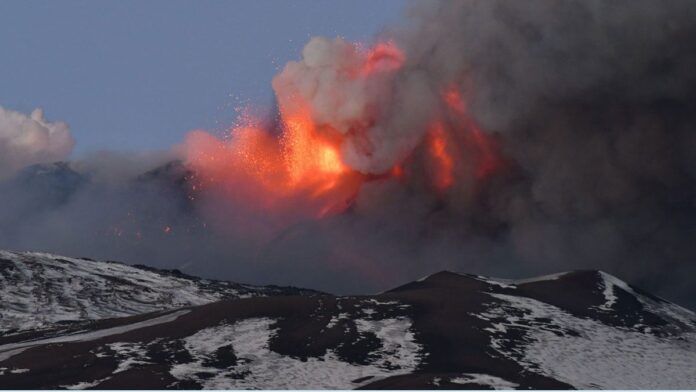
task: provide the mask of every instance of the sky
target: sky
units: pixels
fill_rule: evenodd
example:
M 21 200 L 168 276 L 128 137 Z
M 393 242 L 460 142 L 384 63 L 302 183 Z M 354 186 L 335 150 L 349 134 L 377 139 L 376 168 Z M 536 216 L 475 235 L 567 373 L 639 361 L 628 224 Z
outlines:
M 198 128 L 220 131 L 230 126 L 237 115 L 236 108 L 249 104 L 262 108 L 272 106 L 271 79 L 287 61 L 299 58 L 302 47 L 312 36 L 343 37 L 352 40 L 368 42 L 386 26 L 401 17 L 406 0 L 356 1 L 276 1 L 268 0 L 236 1 L 132 1 L 5 1 L 0 5 L 0 106 L 26 113 L 42 106 L 48 119 L 67 121 L 77 142 L 72 157 L 98 150 L 149 150 L 166 149 L 180 142 L 188 131 Z

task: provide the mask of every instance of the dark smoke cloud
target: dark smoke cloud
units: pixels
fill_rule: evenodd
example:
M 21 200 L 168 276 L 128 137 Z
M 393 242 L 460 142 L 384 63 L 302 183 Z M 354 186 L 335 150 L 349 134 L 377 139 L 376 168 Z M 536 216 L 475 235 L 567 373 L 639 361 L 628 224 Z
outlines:
M 291 284 L 342 293 L 377 291 L 443 269 L 508 277 L 518 277 L 582 268 L 602 269 L 694 308 L 696 295 L 692 281 L 696 274 L 696 36 L 696 3 L 688 1 L 457 1 L 416 3 L 403 23 L 384 33 L 405 51 L 406 63 L 397 76 L 380 122 L 380 130 L 412 144 L 411 132 L 423 133 L 423 113 L 443 111 L 437 91 L 454 83 L 466 99 L 469 115 L 500 143 L 506 168 L 479 183 L 465 174 L 444 198 L 421 184 L 430 174 L 427 167 L 414 167 L 414 181 L 405 183 L 390 179 L 366 182 L 350 210 L 322 220 L 295 220 L 288 226 L 283 219 L 250 211 L 212 192 L 191 194 L 191 170 L 181 163 L 165 164 L 177 155 L 96 156 L 69 166 L 32 167 L 0 186 L 0 247 L 49 251 L 181 269 L 192 274 L 255 283 Z
M 696 275 L 696 248 L 692 240 L 696 232 L 694 172 L 696 110 L 696 3 L 685 1 L 539 1 L 520 2 L 498 1 L 460 1 L 414 8 L 411 29 L 402 32 L 412 68 L 433 78 L 431 83 L 438 86 L 458 80 L 468 100 L 470 114 L 489 132 L 499 134 L 505 154 L 514 164 L 507 177 L 491 184 L 485 194 L 475 199 L 468 209 L 483 209 L 483 221 L 496 226 L 494 247 L 508 248 L 519 272 L 559 270 L 574 268 L 601 268 L 693 304 L 692 278 Z M 483 226 L 468 219 L 474 230 Z

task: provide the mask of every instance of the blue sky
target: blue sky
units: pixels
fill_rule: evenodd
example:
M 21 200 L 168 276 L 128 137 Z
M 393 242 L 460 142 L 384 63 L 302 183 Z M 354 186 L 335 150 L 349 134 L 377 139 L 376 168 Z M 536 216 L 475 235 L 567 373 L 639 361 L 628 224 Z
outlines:
M 2 0 L 0 6 L 0 106 L 29 113 L 34 107 L 44 107 L 48 120 L 62 120 L 68 122 L 77 141 L 75 155 L 100 149 L 121 150 L 163 149 L 180 142 L 187 131 L 197 128 L 222 129 L 230 125 L 236 115 L 234 108 L 247 102 L 262 106 L 271 105 L 271 77 L 289 60 L 298 58 L 302 47 L 311 36 L 319 35 L 367 41 L 401 16 L 406 5 L 405 0 L 297 1 L 264 0 L 242 1 L 14 1 Z

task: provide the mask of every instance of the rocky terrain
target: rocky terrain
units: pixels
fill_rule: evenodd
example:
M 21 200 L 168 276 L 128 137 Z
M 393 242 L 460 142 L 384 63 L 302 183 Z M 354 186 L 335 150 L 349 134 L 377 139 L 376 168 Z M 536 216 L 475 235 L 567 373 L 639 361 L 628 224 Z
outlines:
M 209 281 L 178 274 L 123 265 L 45 255 L 1 252 L 3 334 L 0 338 L 0 379 L 4 388 L 194 388 L 217 389 L 353 388 L 506 389 L 549 388 L 553 389 L 588 388 L 621 389 L 671 388 L 691 389 L 696 387 L 696 314 L 653 296 L 601 271 L 575 271 L 531 279 L 512 281 L 443 271 L 374 296 L 338 296 L 289 288 L 268 288 Z
M 176 270 L 160 270 L 140 265 L 131 266 L 115 262 L 99 262 L 88 259 L 79 259 L 42 253 L 19 253 L 0 250 L 0 336 L 39 330 L 84 321 L 137 315 L 157 311 L 204 304 L 225 299 L 272 295 L 297 295 L 315 293 L 311 290 L 270 286 L 263 287 L 198 278 L 184 274 Z

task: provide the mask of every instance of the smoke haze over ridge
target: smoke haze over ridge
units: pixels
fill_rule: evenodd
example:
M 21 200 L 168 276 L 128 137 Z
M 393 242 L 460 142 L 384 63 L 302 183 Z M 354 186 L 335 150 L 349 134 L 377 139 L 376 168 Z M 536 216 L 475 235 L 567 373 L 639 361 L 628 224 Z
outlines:
M 342 72 L 362 60 L 351 44 L 339 39 L 312 38 L 298 61 L 290 64 L 272 82 L 282 111 L 299 95 L 309 103 L 312 119 L 349 138 L 341 148 L 342 160 L 354 170 L 377 178 L 364 182 L 344 213 L 308 220 L 309 205 L 301 198 L 288 200 L 279 214 L 267 214 L 213 188 L 191 192 L 198 174 L 178 147 L 171 152 L 97 155 L 66 166 L 20 169 L 29 165 L 66 159 L 73 145 L 66 125 L 47 122 L 39 111 L 31 116 L 0 110 L 0 176 L 20 172 L 0 185 L 0 248 L 43 250 L 180 269 L 195 274 L 255 283 L 289 284 L 345 293 L 375 291 L 443 269 L 505 277 L 524 276 L 575 269 L 602 269 L 694 308 L 696 265 L 696 58 L 696 3 L 685 1 L 565 1 L 537 0 L 523 2 L 495 1 L 427 2 L 413 4 L 403 22 L 386 30 L 377 42 L 391 42 L 403 52 L 402 64 L 363 78 L 344 77 Z M 445 125 L 453 155 L 454 184 L 442 193 L 427 185 L 436 174 L 427 157 L 426 139 L 434 115 Z M 474 123 L 496 145 L 496 171 L 481 177 L 476 167 L 487 158 L 456 132 Z M 441 98 L 443 90 L 453 89 L 462 97 L 461 113 L 453 113 Z M 408 181 L 379 177 L 401 162 L 407 166 Z M 30 143 L 15 143 L 24 132 L 33 134 Z

